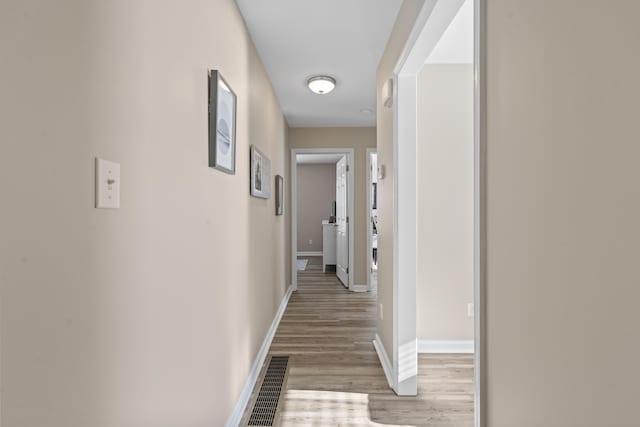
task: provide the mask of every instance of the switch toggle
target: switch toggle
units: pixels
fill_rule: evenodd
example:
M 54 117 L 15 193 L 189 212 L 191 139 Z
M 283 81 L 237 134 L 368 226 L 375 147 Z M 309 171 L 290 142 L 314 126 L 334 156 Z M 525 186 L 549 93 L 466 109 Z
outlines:
M 116 209 L 120 207 L 120 164 L 102 159 L 96 158 L 95 166 L 96 194 L 95 208 L 107 208 Z

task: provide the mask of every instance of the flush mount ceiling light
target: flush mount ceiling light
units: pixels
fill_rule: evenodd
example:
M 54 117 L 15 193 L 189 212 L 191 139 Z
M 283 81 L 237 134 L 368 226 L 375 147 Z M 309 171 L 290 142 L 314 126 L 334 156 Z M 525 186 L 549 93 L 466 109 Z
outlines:
M 333 78 L 328 76 L 314 76 L 307 81 L 307 85 L 311 91 L 317 94 L 323 95 L 329 93 L 334 90 L 337 81 Z

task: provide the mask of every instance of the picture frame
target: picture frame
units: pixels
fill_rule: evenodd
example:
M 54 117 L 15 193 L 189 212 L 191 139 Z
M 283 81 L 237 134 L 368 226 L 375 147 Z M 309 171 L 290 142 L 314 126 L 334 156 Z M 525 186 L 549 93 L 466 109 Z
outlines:
M 284 178 L 280 175 L 275 175 L 275 189 L 276 193 L 275 208 L 275 216 L 282 216 L 284 213 Z
M 255 146 L 251 144 L 250 155 L 250 195 L 258 198 L 269 199 L 271 196 L 271 187 L 270 182 L 271 178 L 270 169 L 270 161 L 266 155 Z
M 210 70 L 208 90 L 209 94 L 208 111 L 209 127 L 209 167 L 217 169 L 228 174 L 235 174 L 236 150 L 236 124 L 237 98 L 235 93 L 227 83 L 218 70 Z

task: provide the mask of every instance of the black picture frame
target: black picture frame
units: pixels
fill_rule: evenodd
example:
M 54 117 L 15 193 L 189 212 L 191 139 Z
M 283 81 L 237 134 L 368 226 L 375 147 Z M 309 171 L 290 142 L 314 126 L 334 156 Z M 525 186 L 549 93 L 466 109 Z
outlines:
M 276 209 L 275 215 L 280 216 L 284 214 L 284 178 L 280 175 L 275 175 L 275 186 L 276 196 L 275 211 Z
M 255 145 L 251 145 L 250 150 L 250 195 L 258 198 L 269 199 L 271 196 L 271 167 L 269 158 L 260 150 Z
M 372 183 L 372 204 L 371 208 L 373 209 L 377 209 L 377 183 L 373 182 L 375 183 Z
M 224 79 L 218 70 L 210 70 L 208 89 L 209 95 L 208 99 L 209 149 L 209 167 L 217 169 L 228 174 L 235 174 L 236 152 L 236 126 L 237 98 L 235 93 Z

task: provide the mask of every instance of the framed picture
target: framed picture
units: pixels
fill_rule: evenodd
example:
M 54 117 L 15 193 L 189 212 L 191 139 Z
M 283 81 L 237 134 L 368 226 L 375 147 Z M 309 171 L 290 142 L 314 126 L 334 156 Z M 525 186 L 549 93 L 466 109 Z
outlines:
M 280 175 L 276 175 L 275 179 L 276 197 L 275 210 L 276 208 L 276 216 L 281 216 L 284 212 L 284 178 Z
M 255 197 L 268 199 L 271 195 L 270 180 L 270 160 L 258 149 L 252 144 L 250 154 L 250 174 L 251 172 L 250 181 L 250 194 Z
M 210 70 L 209 81 L 209 166 L 217 169 L 229 174 L 235 174 L 236 136 L 236 95 L 217 70 Z
M 372 204 L 371 208 L 373 209 L 377 209 L 377 183 L 373 182 L 375 183 L 372 183 L 372 191 L 371 196 Z

